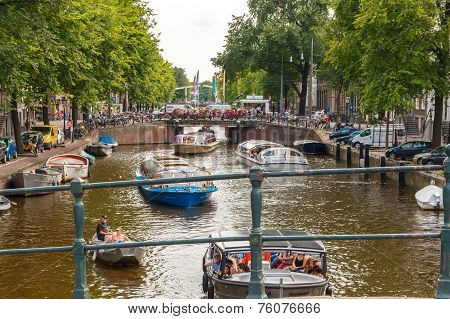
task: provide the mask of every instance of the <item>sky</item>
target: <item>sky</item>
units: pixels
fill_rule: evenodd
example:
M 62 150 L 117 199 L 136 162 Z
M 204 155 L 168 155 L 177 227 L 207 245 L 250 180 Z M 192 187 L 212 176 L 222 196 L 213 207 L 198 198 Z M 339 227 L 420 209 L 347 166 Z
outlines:
M 232 15 L 240 15 L 247 12 L 247 0 L 148 0 L 150 7 L 155 11 L 157 24 L 156 31 L 160 33 L 160 47 L 163 51 L 163 57 L 175 66 L 184 68 L 189 80 L 192 81 L 198 69 L 200 74 L 199 81 L 211 80 L 214 72 L 219 70 L 215 69 L 210 60 L 211 58 L 215 57 L 218 52 L 222 51 L 228 29 L 228 24 L 232 19 Z

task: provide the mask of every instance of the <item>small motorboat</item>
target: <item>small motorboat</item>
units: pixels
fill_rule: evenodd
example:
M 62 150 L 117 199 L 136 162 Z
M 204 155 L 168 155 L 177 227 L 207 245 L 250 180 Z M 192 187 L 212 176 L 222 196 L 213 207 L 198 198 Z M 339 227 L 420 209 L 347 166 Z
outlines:
M 62 182 L 62 172 L 58 170 L 44 167 L 36 169 L 35 168 L 35 173 L 40 174 L 50 175 L 54 177 L 56 179 L 57 183 L 56 185 L 60 185 Z
M 85 152 L 86 151 L 81 151 L 79 154 L 79 155 L 88 159 L 89 160 L 89 164 L 92 165 L 95 163 L 95 158 L 96 160 L 95 156 L 92 155 Z
M 0 196 L 0 211 L 5 211 L 10 209 L 11 207 L 11 203 L 9 199 L 4 196 Z
M 293 147 L 304 154 L 311 155 L 324 155 L 328 154 L 328 151 L 325 143 L 315 141 L 311 140 L 301 140 L 293 142 Z
M 101 136 L 99 139 L 98 143 L 102 143 L 106 144 L 111 145 L 113 151 L 116 151 L 118 144 L 114 137 L 110 136 Z
M 164 185 L 145 185 L 140 187 L 144 195 L 148 200 L 175 206 L 184 207 L 193 207 L 198 206 L 210 200 L 212 193 L 218 190 L 216 186 L 211 182 L 199 182 L 195 183 L 184 183 Z M 135 173 L 138 180 L 149 179 L 180 178 L 198 176 L 207 176 L 211 173 L 204 169 L 198 169 L 191 166 L 186 162 L 175 156 L 169 155 L 164 155 L 160 156 L 155 156 L 141 163 L 141 169 Z
M 201 154 L 211 152 L 215 150 L 219 144 L 214 134 L 213 133 L 197 132 L 192 133 L 177 135 L 175 138 L 175 142 L 171 144 L 176 154 Z
M 239 144 L 236 151 L 236 154 L 250 162 L 261 166 L 264 171 L 279 171 L 302 170 L 308 169 L 309 163 L 302 153 L 295 149 L 283 146 L 283 145 L 267 141 L 257 140 L 251 140 Z
M 58 170 L 62 172 L 62 182 L 69 182 L 76 178 L 87 178 L 89 175 L 89 160 L 86 158 L 79 155 L 73 154 L 66 154 L 64 155 L 60 155 L 49 158 L 45 166 L 49 168 Z
M 428 210 L 443 210 L 443 189 L 437 186 L 433 185 L 429 185 L 418 191 L 415 195 L 417 203 L 421 209 Z
M 140 264 L 145 254 L 144 248 L 140 247 L 128 247 L 125 248 L 101 249 L 93 252 L 92 257 L 92 261 L 98 261 L 103 262 L 111 266 L 131 266 Z M 106 242 L 98 240 L 96 233 L 92 240 L 93 244 L 100 245 L 106 244 Z M 127 241 L 127 243 L 135 241 L 133 240 Z
M 306 241 L 288 240 L 281 240 L 274 242 L 263 242 L 262 253 L 263 278 L 265 285 L 265 291 L 268 298 L 293 298 L 332 295 L 332 291 L 327 270 L 327 255 L 326 250 L 322 242 L 317 240 Z M 248 231 L 235 230 L 237 231 L 223 231 L 211 234 L 210 237 L 218 239 L 215 243 L 210 244 L 203 258 L 203 277 L 202 284 L 204 292 L 208 294 L 209 299 L 219 298 L 224 299 L 243 299 L 247 297 L 251 274 L 250 272 L 251 266 L 250 245 L 249 241 L 233 242 L 220 242 L 221 237 L 240 237 L 249 235 Z M 293 272 L 288 267 L 283 269 L 278 267 L 280 265 L 271 262 L 271 255 L 288 253 L 293 258 L 300 254 L 307 256 L 315 262 L 320 263 L 315 274 L 300 268 Z M 221 262 L 215 270 L 213 266 L 205 266 L 205 262 L 212 260 L 216 255 L 220 255 L 220 260 L 239 259 L 239 267 L 242 271 L 232 274 L 226 274 L 225 269 L 226 262 Z M 263 230 L 263 236 L 296 236 L 309 235 L 305 232 L 285 230 Z M 289 265 L 293 265 L 291 260 Z
M 11 181 L 14 188 L 24 188 L 39 187 L 54 186 L 58 185 L 58 179 L 56 176 L 49 174 L 43 174 L 32 172 L 26 173 L 28 172 L 21 172 L 12 176 Z M 48 194 L 48 192 L 40 192 L 42 193 L 25 194 L 22 196 L 40 195 L 44 194 Z
M 110 144 L 108 144 L 101 142 L 94 144 L 86 147 L 85 151 L 89 154 L 93 155 L 94 156 L 107 156 L 111 155 L 113 151 L 113 146 Z

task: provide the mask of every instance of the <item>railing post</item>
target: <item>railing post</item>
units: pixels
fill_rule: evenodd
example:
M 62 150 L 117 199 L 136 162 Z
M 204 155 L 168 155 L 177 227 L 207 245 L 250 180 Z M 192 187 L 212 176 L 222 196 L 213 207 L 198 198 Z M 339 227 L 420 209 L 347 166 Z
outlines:
M 84 299 L 89 298 L 89 290 L 87 285 L 86 272 L 86 257 L 84 248 L 85 242 L 83 237 L 84 227 L 84 204 L 82 200 L 83 192 L 82 186 L 83 180 L 79 178 L 77 178 L 71 182 L 71 192 L 74 197 L 73 213 L 75 225 L 75 239 L 73 243 L 73 252 L 75 259 L 75 285 L 73 291 L 73 298 L 78 299 Z
M 367 168 L 370 166 L 370 145 L 365 145 L 365 149 L 363 150 L 365 150 L 364 159 L 364 167 Z
M 347 166 L 350 167 L 352 166 L 352 151 L 350 146 L 347 147 L 347 152 L 346 156 Z
M 386 167 L 386 159 L 383 155 L 380 159 L 380 167 Z M 386 173 L 382 173 L 384 172 L 380 173 L 380 180 L 382 184 L 384 184 L 386 180 Z
M 404 187 L 405 185 L 405 173 L 403 172 L 399 172 L 398 175 L 398 183 L 399 187 Z M 399 163 L 400 168 L 401 167 L 405 166 L 405 163 L 403 161 Z
M 250 299 L 260 299 L 267 298 L 265 291 L 265 287 L 263 275 L 262 262 L 262 232 L 261 228 L 262 206 L 262 196 L 261 187 L 263 180 L 263 170 L 259 167 L 251 167 L 249 177 L 252 185 L 251 198 L 252 222 L 252 227 L 249 237 L 251 253 L 251 274 L 247 298 Z
M 444 223 L 442 227 L 441 238 L 441 250 L 440 271 L 440 275 L 438 279 L 436 298 L 450 298 L 450 145 L 447 145 L 445 150 L 447 157 L 444 163 L 445 167 L 444 170 L 446 182 L 443 191 L 444 217 Z
M 359 156 L 358 167 L 361 167 L 359 168 L 363 167 L 361 165 L 361 161 L 364 157 L 364 144 L 360 144 L 359 152 Z
M 337 162 L 340 161 L 340 143 L 336 143 L 336 152 L 335 157 Z

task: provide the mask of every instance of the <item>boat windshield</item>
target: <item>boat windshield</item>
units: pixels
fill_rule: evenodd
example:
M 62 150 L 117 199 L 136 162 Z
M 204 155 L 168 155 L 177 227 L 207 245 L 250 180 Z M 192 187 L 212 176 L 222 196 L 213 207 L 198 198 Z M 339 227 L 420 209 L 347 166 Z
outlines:
M 299 152 L 293 149 L 288 148 L 284 148 L 276 149 L 270 148 L 272 149 L 268 149 L 261 153 L 261 156 L 266 157 L 303 157 L 303 155 Z

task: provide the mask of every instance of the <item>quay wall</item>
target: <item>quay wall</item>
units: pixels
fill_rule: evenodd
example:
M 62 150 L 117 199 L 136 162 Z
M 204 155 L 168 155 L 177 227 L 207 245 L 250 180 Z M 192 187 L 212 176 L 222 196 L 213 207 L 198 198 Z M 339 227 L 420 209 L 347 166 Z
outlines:
M 164 125 L 165 124 L 147 124 L 136 124 L 132 126 L 102 128 L 98 128 L 99 136 L 114 136 L 119 145 L 133 145 L 156 144 L 161 144 L 170 143 L 174 138 L 176 134 L 176 128 Z
M 443 187 L 445 183 L 445 179 L 443 174 L 438 174 L 438 172 L 404 172 L 405 180 L 405 185 L 413 188 L 417 190 L 429 185 L 433 179 L 438 187 Z M 359 167 L 360 162 L 359 161 L 359 149 L 352 148 L 351 155 L 351 162 L 353 167 Z M 381 166 L 380 164 L 381 156 L 370 154 L 369 159 L 369 167 L 377 167 Z M 328 141 L 324 141 L 327 145 L 328 150 L 330 155 L 334 157 L 336 156 L 336 144 L 332 143 Z M 341 145 L 340 152 L 340 158 L 342 162 L 347 162 L 347 146 L 343 147 Z M 393 172 L 389 173 L 386 173 L 386 177 L 395 181 L 399 182 L 399 173 Z M 386 166 L 397 166 L 397 162 L 392 160 L 386 159 Z M 411 165 L 409 162 L 405 165 Z
M 11 176 L 17 173 L 34 171 L 34 169 L 44 166 L 48 159 L 53 156 L 71 153 L 77 153 L 85 149 L 85 147 L 98 140 L 98 133 L 96 130 L 84 140 L 78 140 L 73 143 L 66 143 L 52 150 L 47 150 L 43 153 L 36 156 L 31 155 L 27 156 L 19 156 L 17 160 L 13 160 L 5 164 L 0 165 L 0 189 L 5 189 L 10 187 Z

